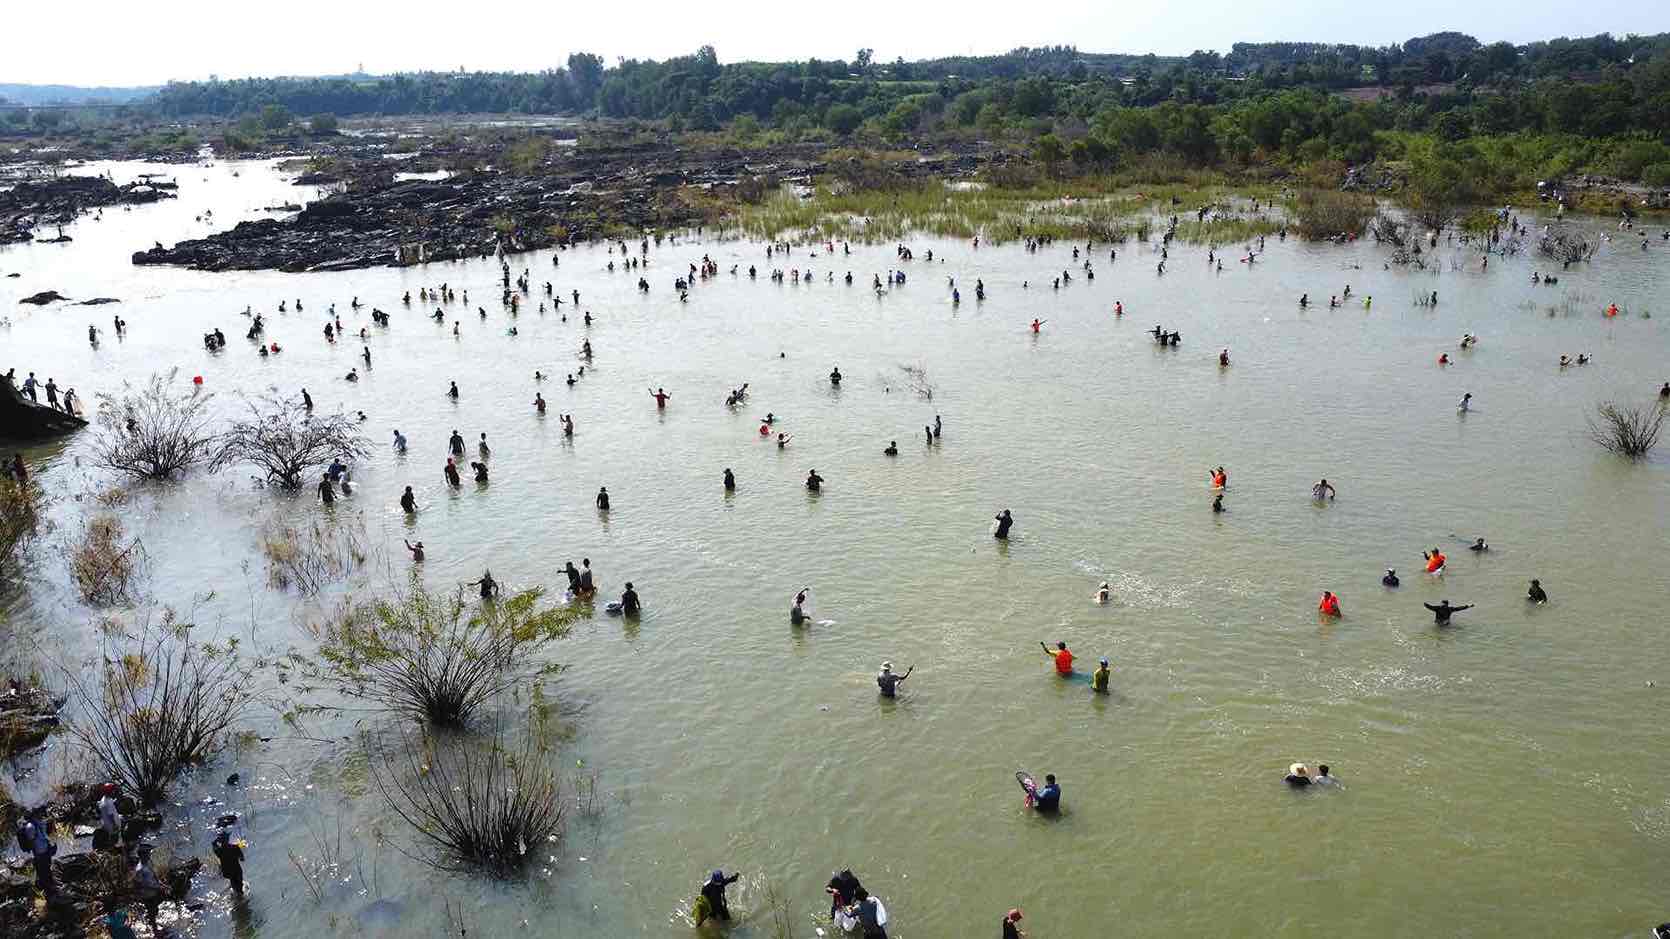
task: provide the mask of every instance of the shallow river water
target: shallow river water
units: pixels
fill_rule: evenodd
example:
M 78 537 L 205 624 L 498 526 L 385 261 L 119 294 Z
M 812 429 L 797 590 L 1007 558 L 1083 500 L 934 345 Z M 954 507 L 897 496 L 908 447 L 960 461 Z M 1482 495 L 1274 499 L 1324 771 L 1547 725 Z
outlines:
M 732 936 L 774 936 L 764 879 L 793 903 L 791 936 L 815 936 L 830 870 L 849 865 L 890 908 L 896 938 L 997 936 L 1002 912 L 1020 905 L 1033 936 L 1628 936 L 1670 917 L 1670 760 L 1663 607 L 1670 582 L 1668 463 L 1619 461 L 1584 438 L 1585 414 L 1606 398 L 1647 403 L 1666 378 L 1670 244 L 1624 235 L 1555 286 L 1531 285 L 1534 255 L 1490 259 L 1447 243 L 1430 255 L 1444 271 L 1384 270 L 1381 248 L 1270 241 L 1259 264 L 1208 269 L 1205 247 L 1175 246 L 1163 277 L 1151 245 L 1096 248 L 1091 282 L 1061 244 L 1036 252 L 919 238 L 907 263 L 888 244 L 767 262 L 762 244 L 692 237 L 650 248 L 647 295 L 603 245 L 509 257 L 535 284 L 509 337 L 496 260 L 323 274 L 205 273 L 129 265 L 131 251 L 233 224 L 300 195 L 269 163 L 177 168 L 181 199 L 73 224 L 74 243 L 0 249 L 0 362 L 92 395 L 171 367 L 203 377 L 218 413 L 235 409 L 238 392 L 307 387 L 321 409 L 364 410 L 374 451 L 333 515 L 362 514 L 374 552 L 370 573 L 312 603 L 266 587 L 255 532 L 272 516 L 310 518 L 327 509 L 251 485 L 244 470 L 136 490 L 122 513 L 151 556 L 150 598 L 192 610 L 203 628 L 306 649 L 302 624 L 346 590 L 384 591 L 408 569 L 402 537 L 427 543 L 426 582 L 447 588 L 491 571 L 512 586 L 561 583 L 561 562 L 589 556 L 608 597 L 632 579 L 646 606 L 640 622 L 590 618 L 557 648 L 565 776 L 598 779 L 598 808 L 573 816 L 531 883 L 504 886 L 434 873 L 377 842 L 411 843 L 369 783 L 351 719 L 315 721 L 305 738 L 260 709 L 249 724 L 272 741 L 232 752 L 181 786 L 167 845 L 206 855 L 215 798 L 246 814 L 251 903 L 233 914 L 217 877 L 199 878 L 205 911 L 183 927 L 201 936 L 442 935 L 451 905 L 477 936 L 685 936 L 687 900 L 709 868 L 743 870 Z M 78 666 L 92 650 L 91 617 L 69 589 L 62 544 L 102 476 L 86 464 L 87 435 L 24 451 L 56 496 L 59 532 L 36 548 L 25 583 L 4 593 L 10 658 Z M 448 491 L 441 472 L 450 430 L 493 444 L 491 485 Z M 1053 677 L 1040 640 L 1114 663 L 1110 696 Z M 347 861 L 321 902 L 305 891 L 289 857 L 318 858 L 340 822 Z M 349 385 L 362 343 L 322 339 L 330 303 L 355 333 L 376 304 L 393 322 L 369 332 L 374 368 Z M 1065 811 L 1046 819 L 1024 809 L 1015 770 L 1060 776 Z M 1280 778 L 1293 760 L 1332 765 L 1337 789 L 1292 793 Z M 546 280 L 597 316 L 593 326 L 534 311 Z M 471 294 L 436 326 L 415 295 L 444 281 Z M 263 312 L 283 355 L 262 360 L 244 338 L 246 305 Z M 883 660 L 916 668 L 898 701 L 879 701 L 872 677 Z M 706 253 L 722 271 L 679 302 L 671 281 Z M 46 288 L 121 305 L 23 307 L 16 300 Z M 786 608 L 810 584 L 814 625 L 791 629 Z M 1211 513 L 1207 470 L 1228 469 L 1225 514 Z M 561 381 L 588 336 L 596 359 L 572 390 Z M 1438 545 L 1452 558 L 1442 579 L 1421 574 L 1421 550 Z M 1421 603 L 1476 604 L 1441 631 Z M 793 440 L 781 451 L 755 433 L 768 410 Z M 1314 612 L 1322 589 L 1340 594 L 1346 616 L 1324 623 Z M 769 283 L 772 265 L 813 269 L 813 284 Z M 992 515 L 1008 507 L 1017 521 L 1007 545 L 991 538 Z M 911 279 L 878 298 L 867 284 L 896 266 Z M 1147 333 L 1156 323 L 1182 333 L 1178 349 L 1158 350 Z M 912 391 L 902 365 L 925 368 L 933 401 Z M 409 483 L 422 507 L 409 524 L 395 501 Z M 230 343 L 212 356 L 199 338 L 218 325 Z M 1552 595 L 1542 608 L 1523 600 L 1532 576 Z M 1339 490 L 1327 505 L 1308 496 L 1323 475 Z M 752 398 L 735 412 L 722 399 L 746 380 Z M 1583 351 L 1594 364 L 1561 371 L 1557 357 Z M 46 767 L 18 785 L 28 796 L 55 775 Z M 938 414 L 944 437 L 927 447 L 921 429 Z M 813 467 L 827 480 L 815 497 L 800 484 Z M 395 427 L 411 439 L 403 458 L 387 445 Z M 614 497 L 606 518 L 592 506 L 599 485 Z M 563 441 L 557 413 L 574 414 L 576 437 Z M 658 414 L 647 387 L 673 395 Z M 156 168 L 116 164 L 117 179 Z M 1090 602 L 1105 579 L 1115 602 Z

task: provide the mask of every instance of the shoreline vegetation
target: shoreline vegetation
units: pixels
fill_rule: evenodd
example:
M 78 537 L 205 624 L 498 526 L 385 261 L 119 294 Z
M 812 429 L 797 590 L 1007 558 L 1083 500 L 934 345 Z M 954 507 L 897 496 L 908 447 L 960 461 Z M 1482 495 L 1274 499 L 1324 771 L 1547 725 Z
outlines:
M 850 61 L 721 63 L 714 47 L 662 61 L 627 60 L 605 67 L 602 57 L 580 53 L 544 73 L 439 73 L 176 82 L 116 106 L 28 106 L 0 111 L 0 176 L 51 173 L 66 160 L 137 159 L 181 162 L 261 156 L 299 159 L 298 184 L 328 186 L 329 216 L 278 219 L 216 242 L 148 252 L 142 261 L 206 268 L 307 270 L 403 264 L 712 225 L 754 237 L 890 240 L 908 231 L 1003 240 L 1022 234 L 1109 239 L 1142 235 L 1146 217 L 1180 216 L 1176 238 L 1226 244 L 1294 225 L 1305 238 L 1362 236 L 1372 213 L 1318 193 L 1351 192 L 1404 208 L 1426 229 L 1488 230 L 1489 212 L 1507 206 L 1629 217 L 1670 212 L 1670 35 L 1560 39 L 1516 45 L 1447 32 L 1384 47 L 1307 43 L 1237 43 L 1230 52 L 1171 57 L 1090 53 L 1067 46 L 1015 50 L 1002 55 L 885 63 L 864 48 Z M 436 245 L 420 245 L 439 205 L 456 221 Z M 0 190 L 0 213 L 33 218 L 29 207 Z M 387 230 L 377 244 L 348 245 L 348 233 Z M 396 173 L 438 173 L 442 181 L 396 180 Z M 1326 208 L 1326 225 L 1298 217 Z M 292 251 L 296 236 L 318 244 Z

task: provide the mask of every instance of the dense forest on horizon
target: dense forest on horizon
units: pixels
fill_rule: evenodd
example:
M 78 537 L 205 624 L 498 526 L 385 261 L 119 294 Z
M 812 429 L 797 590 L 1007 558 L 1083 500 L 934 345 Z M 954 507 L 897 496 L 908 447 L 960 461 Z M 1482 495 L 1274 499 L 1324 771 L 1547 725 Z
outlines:
M 1670 33 L 1618 38 L 1608 34 L 1514 45 L 1445 31 L 1385 47 L 1311 43 L 1237 43 L 1226 53 L 1200 51 L 1184 57 L 1084 53 L 1070 46 L 1019 48 L 1003 55 L 878 62 L 866 48 L 847 61 L 721 63 L 714 47 L 662 61 L 622 59 L 609 66 L 597 55 L 576 52 L 564 65 L 536 73 L 451 72 L 172 83 L 106 118 L 155 124 L 209 118 L 228 122 L 215 145 L 224 152 L 256 150 L 302 132 L 333 134 L 337 117 L 477 113 L 561 114 L 646 122 L 655 128 L 723 134 L 741 145 L 848 140 L 870 146 L 979 140 L 1028 150 L 1053 172 L 1106 171 L 1153 156 L 1196 167 L 1282 166 L 1338 175 L 1349 165 L 1435 154 L 1446 170 L 1466 175 L 1481 193 L 1498 193 L 1572 172 L 1597 172 L 1670 188 Z M 76 127 L 75 112 L 0 111 L 0 133 L 48 135 Z M 159 148 L 181 150 L 198 143 L 188 128 L 155 135 Z

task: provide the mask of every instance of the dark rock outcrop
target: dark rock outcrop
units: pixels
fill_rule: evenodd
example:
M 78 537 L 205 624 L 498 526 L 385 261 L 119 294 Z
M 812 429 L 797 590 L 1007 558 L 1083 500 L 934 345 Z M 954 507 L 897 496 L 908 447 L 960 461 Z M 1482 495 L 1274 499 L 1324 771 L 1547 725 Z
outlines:
M 8 759 L 17 754 L 40 746 L 59 724 L 58 711 L 63 702 L 41 689 L 14 685 L 0 694 L 0 759 Z
M 157 184 L 141 182 L 120 186 L 108 179 L 96 176 L 66 176 L 46 180 L 21 182 L 11 189 L 0 192 L 0 244 L 29 241 L 36 227 L 67 224 L 87 210 L 109 205 L 150 203 L 176 196 Z
M 69 433 L 86 426 L 87 421 L 77 416 L 31 401 L 20 392 L 9 378 L 0 374 L 0 436 L 16 439 L 37 439 Z
M 44 305 L 55 302 L 65 301 L 71 298 L 63 296 L 52 290 L 48 290 L 23 298 L 19 302 L 23 304 L 38 305 Z

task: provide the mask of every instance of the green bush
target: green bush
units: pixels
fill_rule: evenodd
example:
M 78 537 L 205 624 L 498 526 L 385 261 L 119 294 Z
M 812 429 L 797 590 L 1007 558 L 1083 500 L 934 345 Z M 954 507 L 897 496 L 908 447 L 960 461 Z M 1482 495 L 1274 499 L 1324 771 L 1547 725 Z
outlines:
M 825 116 L 824 125 L 836 133 L 843 136 L 850 135 L 862 123 L 863 115 L 857 108 L 846 104 L 838 104 L 829 108 Z
M 1670 162 L 1660 162 L 1645 167 L 1641 173 L 1641 180 L 1645 185 L 1655 188 L 1670 188 Z

